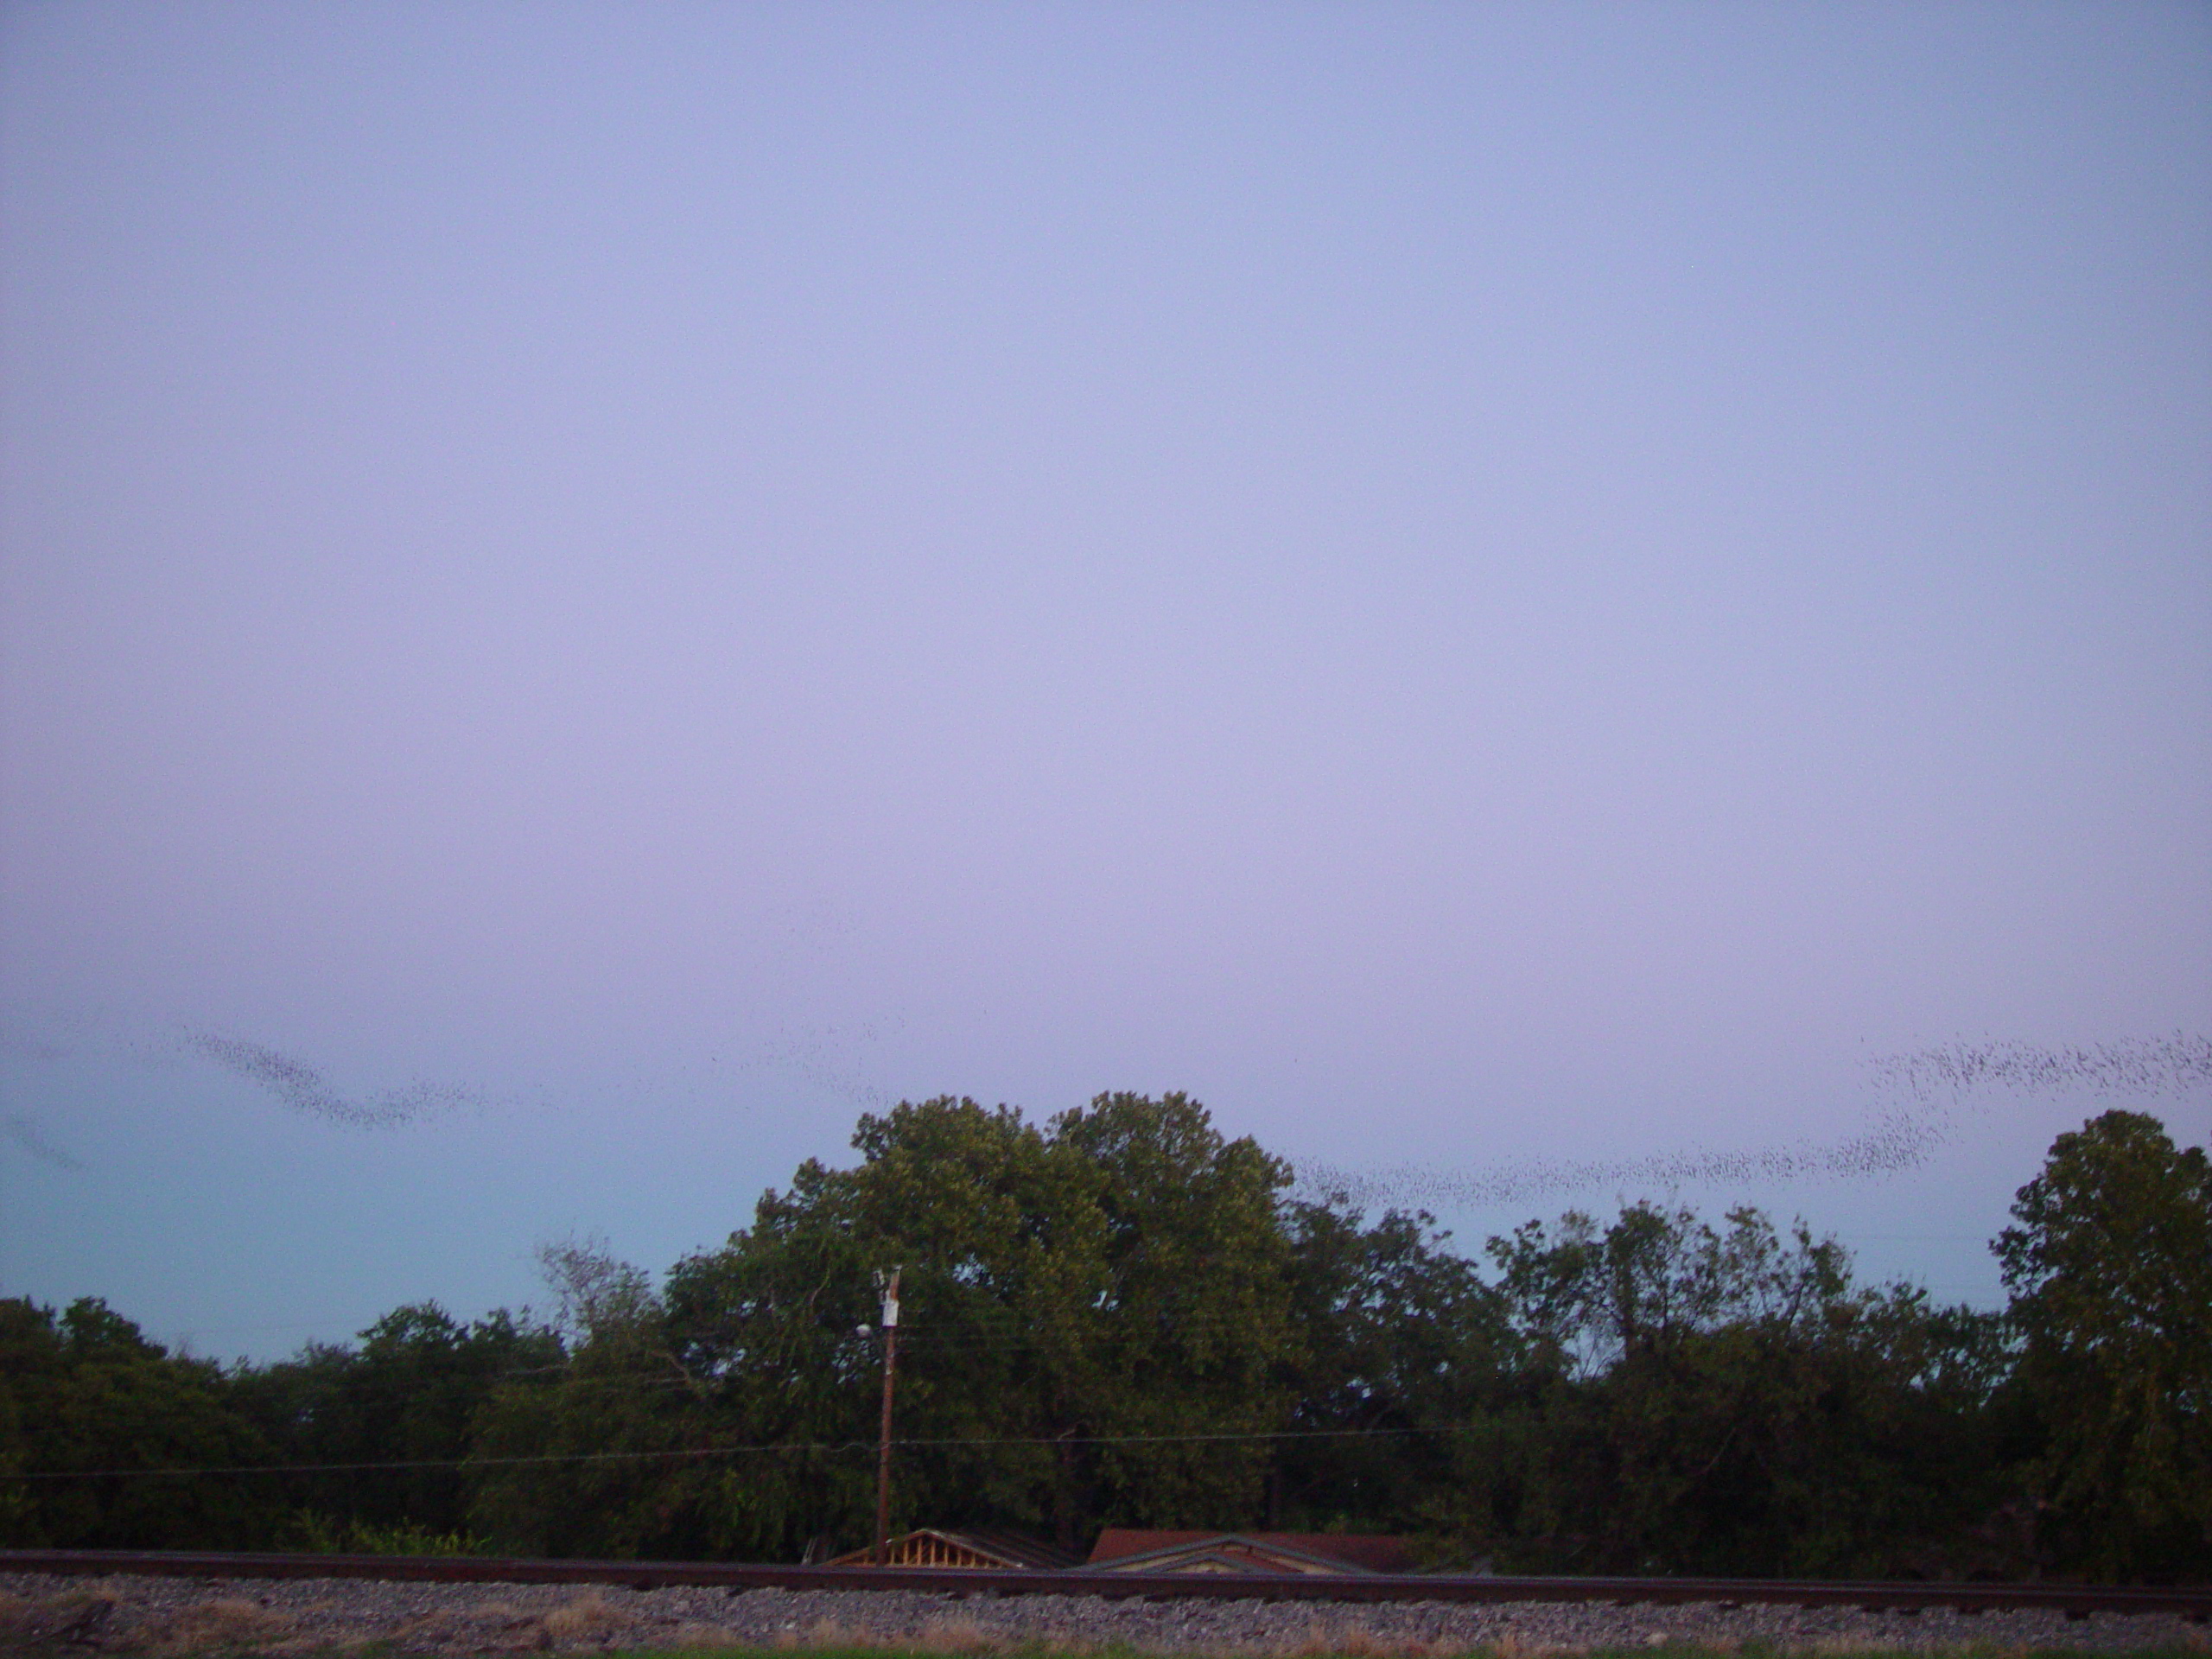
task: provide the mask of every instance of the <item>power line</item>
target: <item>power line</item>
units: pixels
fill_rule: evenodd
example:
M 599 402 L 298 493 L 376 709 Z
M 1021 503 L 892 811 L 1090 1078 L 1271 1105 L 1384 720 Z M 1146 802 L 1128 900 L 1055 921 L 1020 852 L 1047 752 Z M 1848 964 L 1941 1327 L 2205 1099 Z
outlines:
M 582 1452 L 346 1463 L 224 1465 L 82 1471 L 0 1471 L 0 1480 L 70 1480 L 417 1471 L 695 1459 L 724 1456 L 795 1452 L 839 1454 L 876 1452 L 874 1441 L 850 1440 L 832 1442 L 778 1442 L 656 1451 Z M 1471 1433 L 1466 1427 L 1448 1427 L 1189 1433 L 1172 1434 L 1056 1435 L 973 1438 L 918 1438 L 891 1440 L 893 1449 L 922 1449 L 1262 1442 Z

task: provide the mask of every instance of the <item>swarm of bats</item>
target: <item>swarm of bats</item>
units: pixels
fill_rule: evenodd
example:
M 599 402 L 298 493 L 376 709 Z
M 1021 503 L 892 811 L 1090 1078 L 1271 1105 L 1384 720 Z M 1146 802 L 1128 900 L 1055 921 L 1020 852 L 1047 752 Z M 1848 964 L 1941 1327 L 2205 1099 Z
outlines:
M 2121 1039 L 2086 1047 L 2045 1047 L 2014 1040 L 1953 1044 L 1877 1058 L 1866 1065 L 1872 1086 L 1908 1103 L 1883 1110 L 1866 1130 L 1842 1141 L 1715 1152 L 1696 1148 L 1617 1160 L 1528 1159 L 1468 1169 L 1404 1167 L 1357 1171 L 1317 1161 L 1300 1161 L 1296 1167 L 1298 1195 L 1315 1198 L 1337 1195 L 1363 1209 L 1467 1206 L 1516 1203 L 1532 1197 L 1611 1185 L 1770 1185 L 1809 1179 L 1878 1178 L 1904 1173 L 1925 1162 L 1948 1138 L 1949 1116 L 1974 1091 L 1993 1089 L 2037 1096 L 2078 1089 L 2137 1099 L 2186 1096 L 2212 1085 L 2212 1037 L 2177 1033 L 2171 1037 Z
M 1339 1196 L 1363 1208 L 1467 1206 L 1514 1203 L 1535 1196 L 1610 1185 L 1770 1185 L 1809 1179 L 1881 1178 L 1923 1165 L 1948 1137 L 1950 1118 L 1971 1096 L 1993 1090 L 2034 1096 L 2078 1089 L 2139 1100 L 2186 1097 L 2212 1087 L 2212 1036 L 2177 1033 L 2168 1037 L 2119 1039 L 2088 1046 L 2050 1047 L 2018 1041 L 1956 1043 L 1878 1057 L 1866 1064 L 1871 1086 L 1892 1102 L 1860 1132 L 1844 1140 L 1717 1151 L 1694 1147 L 1624 1159 L 1529 1159 L 1468 1168 L 1350 1169 L 1319 1161 L 1299 1161 L 1295 1192 L 1309 1198 Z M 308 1061 L 248 1039 L 195 1027 L 180 1032 L 166 1046 L 208 1061 L 271 1093 L 289 1109 L 351 1129 L 392 1128 L 454 1109 L 484 1105 L 488 1097 L 471 1087 L 419 1082 L 363 1096 L 347 1096 Z M 21 1151 L 60 1168 L 82 1168 L 23 1116 L 0 1121 L 0 1132 Z

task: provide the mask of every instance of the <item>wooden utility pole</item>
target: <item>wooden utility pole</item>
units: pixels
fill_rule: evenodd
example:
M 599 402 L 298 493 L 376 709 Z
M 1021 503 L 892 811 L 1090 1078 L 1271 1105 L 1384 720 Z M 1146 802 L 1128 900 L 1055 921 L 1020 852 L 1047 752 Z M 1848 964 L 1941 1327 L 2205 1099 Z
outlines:
M 881 1322 L 884 1341 L 884 1362 L 875 1524 L 873 1564 L 880 1567 L 887 1565 L 893 1396 L 895 1359 L 899 1313 L 899 1293 L 901 1268 L 894 1266 L 887 1274 L 880 1269 L 875 1275 L 881 1295 Z

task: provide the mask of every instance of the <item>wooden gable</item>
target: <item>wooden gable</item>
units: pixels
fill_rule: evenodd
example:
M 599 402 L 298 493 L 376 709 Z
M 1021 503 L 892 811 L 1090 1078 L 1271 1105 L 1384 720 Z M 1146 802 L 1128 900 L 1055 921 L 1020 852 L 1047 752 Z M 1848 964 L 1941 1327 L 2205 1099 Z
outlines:
M 1036 1541 L 998 1534 L 960 1532 L 921 1528 L 888 1541 L 887 1566 L 895 1567 L 971 1570 L 1062 1570 L 1076 1565 L 1073 1558 Z M 872 1545 L 836 1557 L 823 1564 L 835 1567 L 866 1567 L 874 1565 Z

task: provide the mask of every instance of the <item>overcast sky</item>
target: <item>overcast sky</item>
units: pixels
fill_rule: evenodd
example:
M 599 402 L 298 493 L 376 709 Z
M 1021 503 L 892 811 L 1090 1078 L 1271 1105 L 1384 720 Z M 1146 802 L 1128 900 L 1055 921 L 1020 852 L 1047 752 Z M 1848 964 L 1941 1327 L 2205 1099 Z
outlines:
M 0 1294 L 92 1294 L 202 1351 L 279 1352 L 425 1296 L 466 1313 L 532 1298 L 531 1244 L 591 1230 L 652 1268 L 723 1236 L 802 1156 L 841 1157 L 858 1113 L 945 1091 L 1052 1114 L 1108 1089 L 1186 1090 L 1281 1154 L 1439 1203 L 1467 1240 L 1531 1215 L 1642 1196 L 1768 1203 L 1954 1296 L 1996 1295 L 1984 1242 L 2056 1132 L 2113 1103 L 2141 1106 L 2201 1144 L 2212 1103 L 2187 1058 L 2212 1026 L 2212 10 L 2200 5 L 415 5 L 15 3 L 0 15 Z M 1889 1059 L 1993 1043 L 2125 1051 L 2149 1069 L 1986 1067 L 1962 1085 Z

